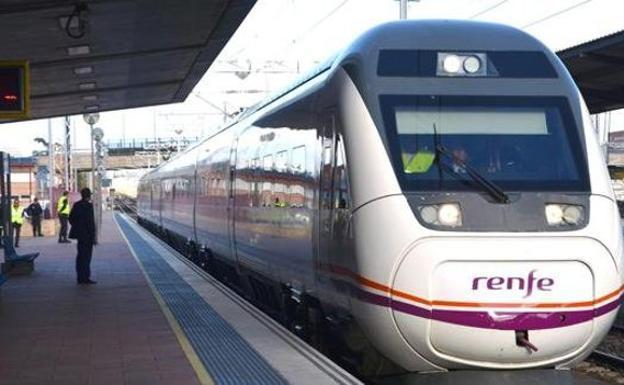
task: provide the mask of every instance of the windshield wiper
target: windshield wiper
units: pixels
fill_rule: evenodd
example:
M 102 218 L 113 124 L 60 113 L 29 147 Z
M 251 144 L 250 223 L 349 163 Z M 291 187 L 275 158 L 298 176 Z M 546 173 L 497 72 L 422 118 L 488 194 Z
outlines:
M 476 170 L 469 165 L 464 161 L 452 155 L 444 146 L 437 144 L 436 147 L 436 157 L 440 167 L 441 166 L 439 154 L 445 155 L 447 157 L 462 168 L 466 173 L 470 177 L 496 200 L 501 203 L 509 203 L 510 201 L 509 196 L 498 186 L 484 177 Z

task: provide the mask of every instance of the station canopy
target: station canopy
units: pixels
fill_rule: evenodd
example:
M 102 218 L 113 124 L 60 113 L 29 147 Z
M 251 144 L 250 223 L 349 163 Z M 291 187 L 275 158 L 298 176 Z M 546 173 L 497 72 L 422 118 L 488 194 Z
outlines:
M 616 33 L 557 52 L 557 54 L 567 67 L 578 86 L 586 102 L 591 113 L 594 114 L 624 108 L 624 30 Z
M 131 108 L 184 101 L 254 5 L 255 0 L 123 0 L 7 0 L 0 3 L 0 32 L 2 39 L 0 46 L 0 60 L 28 60 L 30 67 L 31 119 Z

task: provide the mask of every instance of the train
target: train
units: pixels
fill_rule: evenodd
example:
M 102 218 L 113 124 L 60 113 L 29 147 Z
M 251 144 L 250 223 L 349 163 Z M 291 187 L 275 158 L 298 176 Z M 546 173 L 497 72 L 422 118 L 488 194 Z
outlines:
M 236 120 L 140 178 L 138 190 L 138 221 L 171 243 L 194 262 L 224 282 L 313 345 L 361 376 L 473 369 L 571 368 L 587 357 L 607 333 L 618 311 L 623 290 L 622 227 L 607 168 L 586 105 L 573 79 L 557 56 L 536 38 L 510 26 L 469 21 L 425 20 L 393 22 L 376 26 L 296 82 L 239 115 Z

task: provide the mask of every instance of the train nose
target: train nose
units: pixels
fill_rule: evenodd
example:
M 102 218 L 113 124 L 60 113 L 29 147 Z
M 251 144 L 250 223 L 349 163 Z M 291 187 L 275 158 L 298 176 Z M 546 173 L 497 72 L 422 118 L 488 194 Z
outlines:
M 410 345 L 420 353 L 435 361 L 455 362 L 459 365 L 474 365 L 498 367 L 518 365 L 522 366 L 543 365 L 551 360 L 577 354 L 591 339 L 596 317 L 612 312 L 618 305 L 619 284 L 611 278 L 614 269 L 609 253 L 589 240 L 583 240 L 556 242 L 538 239 L 519 241 L 514 240 L 444 239 L 431 239 L 416 245 L 401 262 L 394 279 L 392 291 L 393 314 L 399 330 Z M 602 276 L 607 281 L 616 283 L 603 292 L 613 292 L 610 297 L 597 303 L 594 296 L 595 286 L 605 286 L 604 282 L 595 283 L 593 276 Z

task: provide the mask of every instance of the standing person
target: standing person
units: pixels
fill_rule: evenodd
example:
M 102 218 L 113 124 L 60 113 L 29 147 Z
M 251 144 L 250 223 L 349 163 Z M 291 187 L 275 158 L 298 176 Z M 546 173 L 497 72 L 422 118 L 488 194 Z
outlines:
M 95 284 L 97 282 L 90 279 L 90 264 L 92 256 L 93 247 L 96 243 L 96 234 L 93 205 L 90 201 L 91 197 L 91 192 L 89 188 L 83 188 L 81 191 L 81 200 L 75 203 L 68 218 L 71 225 L 70 238 L 77 239 L 77 253 L 76 262 L 77 284 Z
M 14 247 L 19 247 L 19 243 L 22 224 L 23 224 L 24 210 L 20 205 L 19 199 L 15 199 L 12 207 L 11 208 L 11 220 L 13 228 L 14 234 Z
M 57 203 L 57 211 L 60 223 L 61 228 L 60 229 L 58 243 L 72 243 L 67 239 L 68 229 L 68 220 L 70 213 L 71 207 L 71 203 L 69 199 L 69 191 L 64 191 L 59 199 Z
M 36 196 L 33 201 L 26 210 L 26 212 L 31 219 L 31 223 L 33 231 L 33 237 L 43 236 L 41 226 L 41 221 L 43 210 Z

